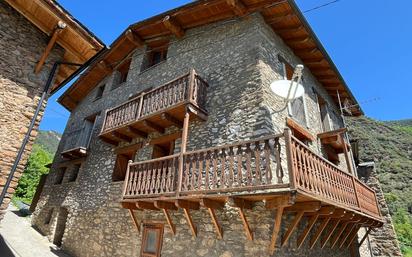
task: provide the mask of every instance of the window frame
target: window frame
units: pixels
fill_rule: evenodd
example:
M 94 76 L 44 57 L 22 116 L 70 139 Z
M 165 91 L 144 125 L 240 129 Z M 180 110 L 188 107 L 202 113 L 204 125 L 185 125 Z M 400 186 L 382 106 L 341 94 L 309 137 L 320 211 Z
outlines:
M 102 98 L 106 87 L 106 83 L 102 83 L 104 84 L 98 86 L 97 89 L 94 101 L 98 100 Z
M 143 226 L 143 231 L 141 245 L 140 257 L 160 257 L 161 253 L 163 240 L 164 232 L 164 224 L 162 223 L 156 223 L 152 222 L 154 223 L 144 223 Z M 147 241 L 148 231 L 158 230 L 158 236 L 156 239 L 156 252 L 154 253 L 149 252 L 145 252 L 145 248 L 147 244 Z

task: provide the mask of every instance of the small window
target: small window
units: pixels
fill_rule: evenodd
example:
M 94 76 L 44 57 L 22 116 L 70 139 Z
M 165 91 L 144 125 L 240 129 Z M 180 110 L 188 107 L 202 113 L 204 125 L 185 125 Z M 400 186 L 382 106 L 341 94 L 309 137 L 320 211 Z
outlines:
M 141 257 L 159 257 L 161 252 L 163 238 L 164 228 L 163 224 L 157 223 L 147 223 L 143 225 L 144 228 L 143 232 L 141 248 Z
M 80 170 L 81 166 L 81 164 L 75 164 L 73 168 L 71 173 L 70 174 L 68 181 L 69 182 L 75 182 L 77 180 L 78 174 Z
M 168 47 L 168 43 L 166 43 L 159 46 L 155 46 L 147 51 L 144 60 L 144 62 L 142 66 L 142 71 L 143 71 L 164 61 L 167 59 Z
M 327 102 L 322 98 L 319 94 L 315 93 L 316 94 L 316 98 L 318 105 L 321 125 L 322 127 L 322 131 L 325 132 L 332 130 L 332 123 L 329 114 L 329 110 Z
M 96 101 L 98 99 L 100 99 L 103 95 L 103 93 L 105 89 L 105 84 L 102 85 L 97 88 L 96 98 L 95 96 Z
M 56 178 L 55 183 L 56 185 L 61 184 L 62 184 L 65 173 L 67 168 L 65 167 L 61 168 L 56 172 Z
M 52 207 L 48 212 L 44 222 L 45 225 L 50 224 L 53 214 L 54 209 Z
M 114 169 L 112 175 L 112 181 L 114 182 L 119 181 L 123 181 L 125 178 L 128 164 L 129 160 L 134 160 L 137 151 L 141 146 L 141 144 L 137 144 L 137 145 L 123 149 L 118 150 Z
M 117 88 L 127 81 L 127 77 L 129 72 L 131 61 L 131 59 L 129 59 L 127 60 L 121 64 L 117 70 L 119 72 L 120 76 L 118 82 L 113 84 L 112 90 Z

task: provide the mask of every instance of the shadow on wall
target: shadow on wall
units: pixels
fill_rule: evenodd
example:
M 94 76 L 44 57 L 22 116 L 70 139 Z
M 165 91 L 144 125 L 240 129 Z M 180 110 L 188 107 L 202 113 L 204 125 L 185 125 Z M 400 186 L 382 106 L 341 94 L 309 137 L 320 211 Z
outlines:
M 15 257 L 15 256 L 10 248 L 7 244 L 2 235 L 0 235 L 0 256 L 5 257 Z

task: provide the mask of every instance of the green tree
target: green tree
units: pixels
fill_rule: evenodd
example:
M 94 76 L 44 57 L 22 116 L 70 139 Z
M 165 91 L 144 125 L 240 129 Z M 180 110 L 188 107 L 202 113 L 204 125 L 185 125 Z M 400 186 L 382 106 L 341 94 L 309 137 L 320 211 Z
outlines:
M 30 155 L 26 166 L 23 174 L 19 181 L 19 183 L 15 193 L 15 196 L 28 203 L 31 203 L 32 199 L 34 195 L 41 176 L 43 174 L 47 174 L 50 170 L 44 166 L 52 162 L 52 155 L 48 152 L 44 150 L 40 145 L 34 144 L 33 147 L 31 155 Z

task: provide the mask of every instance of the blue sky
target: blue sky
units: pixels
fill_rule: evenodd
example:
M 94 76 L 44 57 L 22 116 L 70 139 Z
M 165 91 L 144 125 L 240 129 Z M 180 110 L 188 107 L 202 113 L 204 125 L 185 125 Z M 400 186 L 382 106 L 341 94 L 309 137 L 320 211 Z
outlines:
M 355 96 L 361 104 L 366 115 L 379 120 L 391 120 L 412 118 L 412 89 L 409 78 L 412 56 L 410 49 L 412 36 L 410 27 L 412 23 L 412 16 L 409 12 L 412 8 L 412 1 L 402 0 L 395 1 L 379 0 L 339 0 L 338 2 L 304 14 L 315 32 L 343 76 Z M 115 0 L 59 0 L 58 2 L 99 37 L 104 42 L 108 45 L 130 24 L 192 1 L 184 0 L 159 0 L 153 1 Z M 50 98 L 40 129 L 63 131 L 69 116 L 68 112 L 55 101 L 63 91 L 62 90 Z M 304 11 L 331 1 L 329 0 L 297 0 L 300 9 Z

